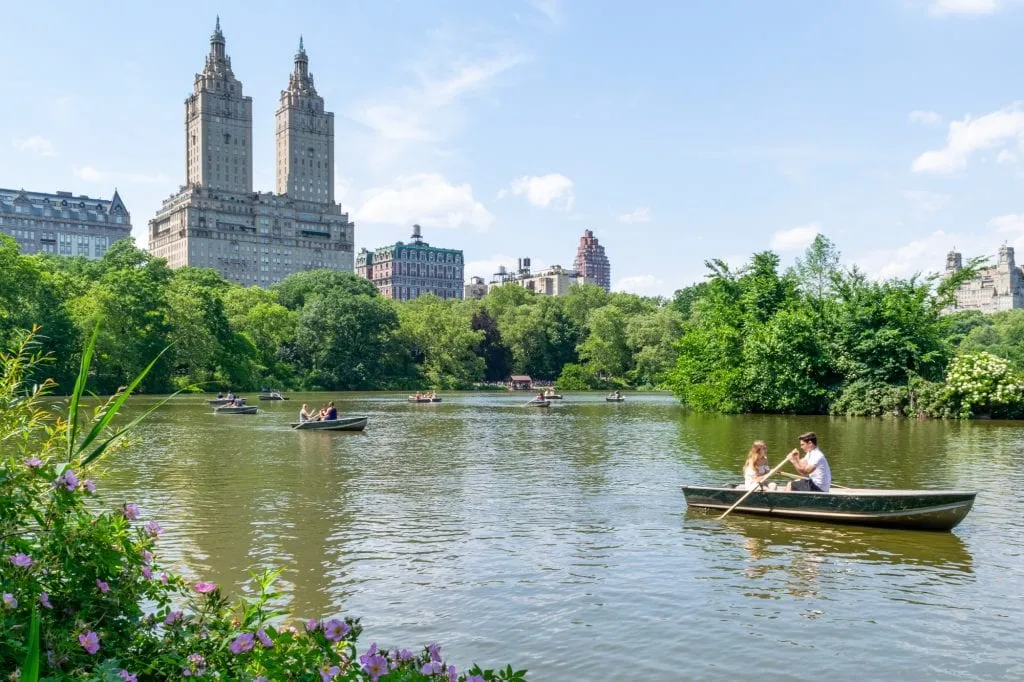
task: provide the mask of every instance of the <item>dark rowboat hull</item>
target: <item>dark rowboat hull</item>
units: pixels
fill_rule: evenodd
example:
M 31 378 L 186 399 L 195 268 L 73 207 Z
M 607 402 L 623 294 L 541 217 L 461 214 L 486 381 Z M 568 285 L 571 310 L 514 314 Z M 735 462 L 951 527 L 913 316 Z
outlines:
M 228 405 L 230 403 L 234 400 L 224 399 L 208 399 L 208 404 L 215 407 Z M 244 404 L 244 398 L 243 401 Z
M 528 406 L 539 407 L 550 407 L 550 401 L 546 400 L 542 401 L 537 400 L 533 400 L 525 404 Z
M 288 400 L 289 398 L 283 396 L 269 395 L 261 395 L 257 398 L 262 401 L 271 401 Z
M 430 398 L 422 398 L 418 399 L 412 397 L 408 398 L 408 402 L 415 403 L 422 403 L 441 402 L 441 398 L 432 399 Z
M 546 395 L 543 397 L 547 400 L 560 400 L 564 397 L 560 394 L 552 394 L 550 395 Z
M 755 514 L 847 524 L 925 530 L 948 531 L 961 522 L 970 510 L 976 497 L 976 492 L 958 491 L 896 490 L 833 488 L 830 493 L 770 491 L 754 491 L 733 512 Z M 741 488 L 681 486 L 689 507 L 726 511 L 748 491 Z
M 327 421 L 310 421 L 298 423 L 292 423 L 291 426 L 296 430 L 321 430 L 362 431 L 366 426 L 368 422 L 368 417 L 364 416 L 360 416 Z
M 257 414 L 258 408 L 254 406 L 246 406 L 236 407 L 223 406 L 215 408 L 215 413 L 220 414 Z
M 618 398 L 611 397 L 607 397 L 604 399 L 608 402 L 624 402 L 626 398 L 622 397 Z

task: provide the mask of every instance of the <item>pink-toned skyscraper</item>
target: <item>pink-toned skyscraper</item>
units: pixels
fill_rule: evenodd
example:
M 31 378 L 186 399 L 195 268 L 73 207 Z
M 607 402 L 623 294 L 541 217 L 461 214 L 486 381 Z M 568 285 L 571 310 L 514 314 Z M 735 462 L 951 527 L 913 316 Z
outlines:
M 595 283 L 603 287 L 606 291 L 610 291 L 610 263 L 603 246 L 601 246 L 591 230 L 587 229 L 580 238 L 579 244 L 573 267 L 583 281 Z

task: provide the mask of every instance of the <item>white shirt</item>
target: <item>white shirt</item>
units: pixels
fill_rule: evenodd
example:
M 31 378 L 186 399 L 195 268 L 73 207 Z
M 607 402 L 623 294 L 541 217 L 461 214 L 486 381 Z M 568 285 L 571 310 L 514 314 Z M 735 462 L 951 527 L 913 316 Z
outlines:
M 831 484 L 831 474 L 828 462 L 821 450 L 816 447 L 807 453 L 802 462 L 805 467 L 812 466 L 816 468 L 808 476 L 811 481 L 823 492 L 829 492 Z

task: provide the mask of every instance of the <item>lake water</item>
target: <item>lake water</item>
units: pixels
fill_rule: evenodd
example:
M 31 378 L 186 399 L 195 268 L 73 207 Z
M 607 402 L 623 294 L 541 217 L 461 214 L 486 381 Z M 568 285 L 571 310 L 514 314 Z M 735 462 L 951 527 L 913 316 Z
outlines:
M 525 407 L 529 394 L 444 394 L 442 404 L 410 404 L 399 393 L 295 394 L 289 402 L 259 402 L 259 415 L 214 415 L 202 397 L 178 397 L 154 414 L 127 451 L 108 463 L 101 491 L 115 501 L 139 501 L 145 520 L 156 518 L 165 529 L 158 556 L 190 577 L 203 577 L 235 591 L 251 588 L 246 570 L 282 566 L 288 608 L 300 617 L 342 613 L 363 618 L 362 645 L 414 647 L 437 640 L 450 663 L 526 667 L 533 681 L 784 679 L 1017 680 L 1024 678 L 1024 503 L 1021 498 L 1024 423 L 907 421 L 855 418 L 693 415 L 665 394 L 630 394 L 625 404 L 606 403 L 599 394 L 570 394 L 547 410 Z M 735 483 L 751 440 L 766 439 L 774 466 L 807 429 L 816 431 L 838 484 L 867 487 L 972 489 L 980 491 L 974 509 L 952 533 L 877 530 L 731 515 L 725 520 L 687 509 L 679 485 Z M 317 406 L 334 398 L 343 414 L 368 414 L 370 423 L 363 433 L 294 432 L 289 427 L 303 401 Z M 131 402 L 135 411 L 154 400 L 145 396 Z

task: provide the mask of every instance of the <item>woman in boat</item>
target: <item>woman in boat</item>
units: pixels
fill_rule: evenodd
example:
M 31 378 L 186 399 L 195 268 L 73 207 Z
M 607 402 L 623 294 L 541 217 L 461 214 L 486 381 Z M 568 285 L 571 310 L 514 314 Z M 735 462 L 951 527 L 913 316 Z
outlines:
M 300 410 L 299 415 L 299 422 L 302 423 L 313 420 L 315 419 L 315 415 L 308 410 L 307 404 L 303 404 Z
M 749 490 L 761 484 L 765 475 L 769 473 L 770 469 L 767 458 L 767 447 L 764 441 L 758 440 L 753 442 L 743 467 L 744 480 L 743 489 Z M 774 489 L 776 484 L 768 484 L 769 489 Z
M 333 401 L 330 401 L 325 409 L 324 421 L 333 421 L 338 419 L 338 413 Z

